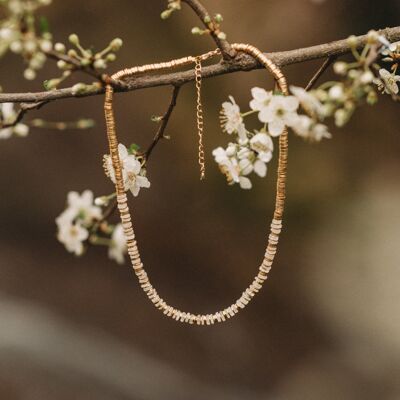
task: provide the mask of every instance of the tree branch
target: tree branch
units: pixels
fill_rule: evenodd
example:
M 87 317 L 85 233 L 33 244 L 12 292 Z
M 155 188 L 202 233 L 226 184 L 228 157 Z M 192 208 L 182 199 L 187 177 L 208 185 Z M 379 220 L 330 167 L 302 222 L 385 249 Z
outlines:
M 147 161 L 153 150 L 159 141 L 161 139 L 164 137 L 164 133 L 174 108 L 176 105 L 177 98 L 180 90 L 180 86 L 174 86 L 174 88 L 171 97 L 170 103 L 167 110 L 161 118 L 161 123 L 157 132 L 153 140 L 148 149 L 144 152 L 143 156 Z
M 275 63 L 281 67 L 293 64 L 334 56 L 338 56 L 346 54 L 350 52 L 350 47 L 347 39 L 337 41 L 299 49 L 281 52 L 267 53 L 267 56 Z M 169 85 L 179 86 L 186 83 L 194 80 L 194 70 L 158 75 L 146 74 L 128 79 L 123 82 L 114 82 L 115 92 L 124 92 L 153 87 Z M 59 89 L 46 92 L 26 93 L 4 93 L 0 94 L 0 103 L 7 102 L 28 102 L 51 101 L 59 99 L 97 95 L 104 93 L 104 89 L 94 87 L 83 94 L 72 94 L 72 88 Z M 222 62 L 212 65 L 203 67 L 202 72 L 203 79 L 240 71 L 247 71 L 262 68 L 252 57 L 246 55 L 240 54 L 230 63 Z M 391 43 L 400 40 L 400 25 L 399 27 L 387 28 L 379 31 L 380 34 L 385 36 Z M 357 47 L 361 48 L 367 43 L 367 35 L 363 35 L 356 38 L 357 42 Z
M 331 55 L 325 60 L 321 66 L 312 77 L 305 88 L 306 92 L 312 89 L 315 85 L 319 79 L 325 72 L 329 67 L 335 60 L 338 56 Z

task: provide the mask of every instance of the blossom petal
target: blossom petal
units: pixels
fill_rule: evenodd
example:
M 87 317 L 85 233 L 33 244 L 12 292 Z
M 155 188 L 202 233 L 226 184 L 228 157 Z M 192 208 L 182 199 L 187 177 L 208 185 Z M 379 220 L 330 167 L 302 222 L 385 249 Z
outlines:
M 261 177 L 265 177 L 267 172 L 267 166 L 263 161 L 259 160 L 257 160 L 254 164 L 254 171 L 257 175 Z
M 241 188 L 247 190 L 252 188 L 251 180 L 246 177 L 239 177 L 239 184 Z

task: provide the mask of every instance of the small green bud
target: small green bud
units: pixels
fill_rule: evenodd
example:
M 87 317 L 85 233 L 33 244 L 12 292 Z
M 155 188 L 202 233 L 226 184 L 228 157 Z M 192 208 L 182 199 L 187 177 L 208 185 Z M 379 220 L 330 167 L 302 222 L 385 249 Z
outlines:
M 116 38 L 112 40 L 110 44 L 110 47 L 112 51 L 117 51 L 122 47 L 123 43 L 122 39 L 118 38 Z
M 347 63 L 340 61 L 341 62 L 336 62 L 333 67 L 335 73 L 342 76 L 346 75 L 347 71 Z
M 94 62 L 93 66 L 97 69 L 103 69 L 107 68 L 107 65 L 104 59 L 98 59 Z
M 204 22 L 205 24 L 209 24 L 211 21 L 211 17 L 208 15 L 207 14 L 204 18 Z
M 174 1 L 169 3 L 168 7 L 172 10 L 180 10 L 181 8 L 180 0 L 176 1 Z
M 70 49 L 70 51 L 69 49 L 67 55 L 72 58 L 78 58 L 78 54 L 77 53 L 74 49 Z
M 74 34 L 70 34 L 72 35 L 69 35 L 69 42 L 74 45 L 76 46 L 79 45 L 79 39 L 78 35 Z
M 63 69 L 62 70 L 67 68 L 68 67 L 68 63 L 63 60 L 58 60 L 57 62 L 57 66 L 59 69 Z
M 89 66 L 91 64 L 91 60 L 87 58 L 85 58 L 80 61 L 82 66 Z
M 128 151 L 130 155 L 131 154 L 136 154 L 137 152 L 140 148 L 140 146 L 138 144 L 134 143 L 132 143 L 129 147 Z
M 370 105 L 375 105 L 378 101 L 378 97 L 375 91 L 370 91 L 368 94 L 367 99 L 367 103 Z
M 75 95 L 84 93 L 87 87 L 85 84 L 81 83 L 76 83 L 72 88 L 72 94 Z
M 161 122 L 163 118 L 161 117 L 163 116 L 153 115 L 151 117 L 151 121 L 157 123 Z
M 95 123 L 94 120 L 90 119 L 81 119 L 79 120 L 78 120 L 76 125 L 78 129 L 86 129 L 94 127 Z
M 54 45 L 54 49 L 58 52 L 63 53 L 65 53 L 66 49 L 65 45 L 63 43 L 59 43 L 59 42 Z
M 377 43 L 379 38 L 379 33 L 374 30 L 370 30 L 367 35 L 367 43 L 372 45 Z
M 203 30 L 198 27 L 193 27 L 191 31 L 192 34 L 195 35 L 201 35 L 205 32 Z
M 218 15 L 217 13 L 214 17 L 215 22 L 220 23 L 224 20 L 223 19 L 222 15 L 218 13 Z
M 106 57 L 106 61 L 108 62 L 112 62 L 116 60 L 116 55 L 113 53 L 109 53 Z
M 60 79 L 51 79 L 43 82 L 43 85 L 46 90 L 51 90 L 56 88 L 60 82 Z
M 172 12 L 172 10 L 170 9 L 166 9 L 168 10 L 164 10 L 160 15 L 161 19 L 165 20 L 169 18 L 171 16 Z
M 224 32 L 219 32 L 217 35 L 218 38 L 222 40 L 226 40 L 227 36 Z
M 351 35 L 347 40 L 348 44 L 352 47 L 356 47 L 357 45 L 357 39 L 355 35 Z

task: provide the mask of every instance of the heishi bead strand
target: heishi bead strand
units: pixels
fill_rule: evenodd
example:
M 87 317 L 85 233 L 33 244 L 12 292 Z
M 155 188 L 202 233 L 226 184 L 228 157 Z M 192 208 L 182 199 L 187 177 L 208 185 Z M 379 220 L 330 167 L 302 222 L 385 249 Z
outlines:
M 141 260 L 130 213 L 127 196 L 124 189 L 121 164 L 118 151 L 118 145 L 113 108 L 113 87 L 107 83 L 104 107 L 110 155 L 115 172 L 117 203 L 122 225 L 126 239 L 127 249 L 133 269 L 143 290 L 151 302 L 165 315 L 177 321 L 190 324 L 205 325 L 211 325 L 218 322 L 224 322 L 236 315 L 241 309 L 245 308 L 256 294 L 261 290 L 270 270 L 277 251 L 277 246 L 282 228 L 282 221 L 285 199 L 286 175 L 288 152 L 288 133 L 286 129 L 279 138 L 279 153 L 276 190 L 275 208 L 271 225 L 264 257 L 257 274 L 251 283 L 235 302 L 223 310 L 210 314 L 195 314 L 181 311 L 167 304 L 159 295 L 152 285 L 144 268 Z M 122 70 L 110 76 L 113 80 L 117 80 L 140 73 L 170 69 L 194 63 L 198 59 L 205 60 L 221 53 L 218 49 L 196 57 L 186 57 L 172 61 L 146 65 Z M 246 44 L 233 44 L 232 47 L 237 51 L 249 54 L 262 64 L 273 76 L 279 89 L 284 95 L 288 95 L 286 79 L 278 67 L 259 50 L 253 46 Z

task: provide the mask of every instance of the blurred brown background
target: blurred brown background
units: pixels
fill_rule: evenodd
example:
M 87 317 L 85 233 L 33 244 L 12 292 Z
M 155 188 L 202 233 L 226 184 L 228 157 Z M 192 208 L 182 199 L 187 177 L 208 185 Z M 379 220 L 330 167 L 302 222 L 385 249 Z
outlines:
M 400 151 L 398 106 L 383 97 L 375 108 L 362 108 L 344 130 L 332 129 L 333 139 L 313 146 L 293 137 L 291 141 L 287 213 L 278 256 L 266 288 L 241 315 L 227 323 L 209 328 L 181 325 L 162 316 L 144 296 L 127 262 L 123 267 L 108 260 L 104 249 L 92 249 L 82 258 L 71 257 L 56 240 L 54 219 L 63 209 L 67 191 L 91 188 L 97 196 L 113 190 L 100 165 L 106 146 L 101 96 L 93 98 L 59 101 L 29 115 L 54 120 L 69 120 L 88 116 L 98 121 L 94 130 L 61 132 L 32 130 L 28 138 L 0 142 L 0 398 L 9 400 L 120 399 L 272 399 L 277 400 L 400 399 L 400 268 L 399 240 L 400 234 Z M 173 139 L 157 146 L 149 166 L 150 190 L 145 190 L 132 202 L 135 212 L 136 228 L 145 264 L 160 294 L 175 306 L 195 312 L 210 312 L 225 306 L 238 296 L 253 276 L 262 257 L 266 233 L 273 207 L 275 177 L 272 168 L 267 180 L 254 179 L 254 189 L 248 192 L 226 185 L 211 156 L 212 149 L 229 141 L 218 129 L 219 106 L 231 93 L 245 109 L 252 85 L 270 85 L 263 71 L 214 78 L 204 82 L 208 176 L 206 182 L 199 184 L 196 156 L 194 85 L 184 86 L 168 130 Z M 266 51 L 285 50 L 338 39 L 399 23 L 400 1 L 327 0 L 320 5 L 310 0 L 203 0 L 212 11 L 221 12 L 225 19 L 223 27 L 231 41 L 249 42 Z M 76 31 L 86 43 L 99 48 L 118 35 L 125 44 L 113 69 L 199 53 L 214 47 L 210 39 L 190 36 L 190 28 L 199 23 L 187 7 L 165 22 L 158 19 L 166 1 L 54 1 L 53 5 L 43 10 L 50 20 L 55 39 L 66 42 L 68 34 Z M 117 95 L 116 106 L 121 142 L 148 145 L 156 129 L 149 116 L 163 112 L 168 102 L 169 88 L 160 88 Z M 51 61 L 34 84 L 23 80 L 20 60 L 10 54 L 0 65 L 1 82 L 6 92 L 41 90 L 41 80 L 57 75 Z M 319 64 L 309 63 L 285 69 L 291 82 L 303 86 Z

